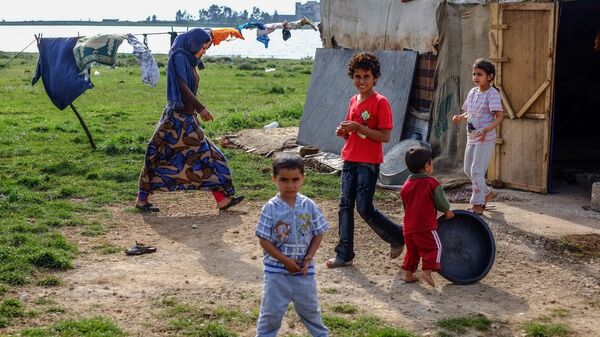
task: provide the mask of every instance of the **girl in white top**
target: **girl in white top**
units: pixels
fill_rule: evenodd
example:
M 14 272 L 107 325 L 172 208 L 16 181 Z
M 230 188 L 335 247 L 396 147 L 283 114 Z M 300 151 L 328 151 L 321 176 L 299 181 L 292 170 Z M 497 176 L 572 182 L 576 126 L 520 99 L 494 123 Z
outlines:
M 496 194 L 486 185 L 485 176 L 494 147 L 496 139 L 496 127 L 503 121 L 503 110 L 498 90 L 491 85 L 495 75 L 495 67 L 489 60 L 481 58 L 474 61 L 472 76 L 475 87 L 470 90 L 462 107 L 463 113 L 452 117 L 453 123 L 460 124 L 463 120 L 467 120 L 467 142 L 464 160 L 464 171 L 472 183 L 472 193 L 470 202 L 472 206 L 470 210 L 479 215 L 483 214 L 485 204 L 493 199 Z

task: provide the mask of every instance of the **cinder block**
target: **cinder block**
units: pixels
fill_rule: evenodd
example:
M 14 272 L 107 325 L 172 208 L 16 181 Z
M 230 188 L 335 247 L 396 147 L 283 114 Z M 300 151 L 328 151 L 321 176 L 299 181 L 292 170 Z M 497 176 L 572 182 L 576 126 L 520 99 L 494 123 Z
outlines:
M 590 204 L 592 208 L 596 210 L 600 210 L 600 182 L 594 182 L 592 186 L 591 200 Z

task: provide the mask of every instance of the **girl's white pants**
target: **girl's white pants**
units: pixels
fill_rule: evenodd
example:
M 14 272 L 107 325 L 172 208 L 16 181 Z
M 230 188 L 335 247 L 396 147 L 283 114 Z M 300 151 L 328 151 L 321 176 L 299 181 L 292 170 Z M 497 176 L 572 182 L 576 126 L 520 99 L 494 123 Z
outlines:
M 468 144 L 466 146 L 464 161 L 464 171 L 467 176 L 472 182 L 472 193 L 470 201 L 471 205 L 485 205 L 485 195 L 492 191 L 486 184 L 485 180 L 485 176 L 493 150 L 494 150 L 495 142 L 486 142 L 488 143 Z

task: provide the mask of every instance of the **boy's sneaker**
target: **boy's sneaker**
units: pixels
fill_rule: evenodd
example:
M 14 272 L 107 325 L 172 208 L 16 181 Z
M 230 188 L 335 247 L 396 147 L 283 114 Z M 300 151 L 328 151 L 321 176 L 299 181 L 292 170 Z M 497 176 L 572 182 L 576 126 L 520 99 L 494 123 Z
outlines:
M 353 262 L 352 260 L 346 261 L 345 261 L 341 259 L 336 256 L 336 257 L 330 259 L 326 261 L 326 266 L 329 268 L 336 268 L 348 266 L 351 266 Z

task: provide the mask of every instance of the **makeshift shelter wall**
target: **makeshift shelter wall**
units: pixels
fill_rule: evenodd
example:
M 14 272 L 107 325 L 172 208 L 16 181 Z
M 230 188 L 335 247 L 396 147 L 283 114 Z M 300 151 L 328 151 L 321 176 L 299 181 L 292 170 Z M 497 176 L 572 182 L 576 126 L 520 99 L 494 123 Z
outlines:
M 463 160 L 466 141 L 466 129 L 464 124 L 456 125 L 451 122 L 451 116 L 461 113 L 461 106 L 468 92 L 473 86 L 471 77 L 473 61 L 478 57 L 489 57 L 489 40 L 488 36 L 490 11 L 488 5 L 478 5 L 468 6 L 445 3 L 439 6 L 437 18 L 440 35 L 439 56 L 436 71 L 436 91 L 434 98 L 429 141 L 432 145 L 437 176 L 461 174 L 463 170 Z
M 436 12 L 439 6 L 452 3 L 466 5 L 470 4 L 479 5 L 491 3 L 544 2 L 555 2 L 553 0 L 423 0 L 404 2 L 393 0 L 362 0 L 358 1 L 346 0 L 320 0 L 323 47 L 328 48 L 335 48 L 339 47 L 353 49 L 390 50 L 400 50 L 407 49 L 415 51 L 421 54 L 429 52 L 437 54 L 438 30 L 436 23 Z
M 337 0 L 321 0 L 322 37 L 325 49 L 340 47 L 354 49 L 387 50 L 398 50 L 409 49 L 420 53 L 437 52 L 434 46 L 438 35 L 435 16 L 440 0 L 421 0 L 404 3 L 399 1 L 389 0 L 363 0 L 359 1 Z
M 436 177 L 463 177 L 463 160 L 466 141 L 466 129 L 464 125 L 455 126 L 451 121 L 452 115 L 459 114 L 461 106 L 468 92 L 473 86 L 471 78 L 471 67 L 474 60 L 480 57 L 489 57 L 490 7 L 489 3 L 553 3 L 553 0 L 422 0 L 409 2 L 365 0 L 358 1 L 346 0 L 322 0 L 322 35 L 324 47 L 329 48 L 390 49 L 407 49 L 416 51 L 420 54 L 431 53 L 438 55 L 435 79 L 435 92 L 431 113 L 429 141 L 434 151 L 436 166 Z
M 445 1 L 449 3 L 462 4 L 480 4 L 501 3 L 540 3 L 555 2 L 555 0 L 447 0 Z

